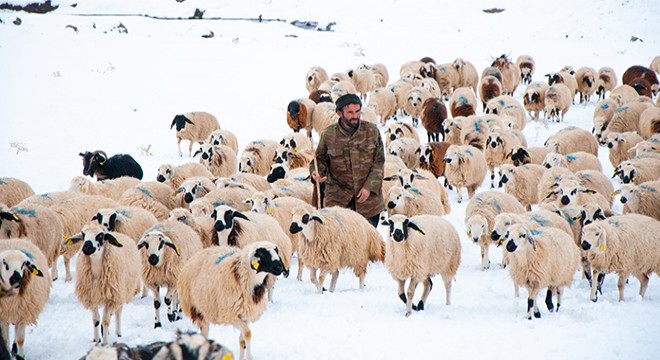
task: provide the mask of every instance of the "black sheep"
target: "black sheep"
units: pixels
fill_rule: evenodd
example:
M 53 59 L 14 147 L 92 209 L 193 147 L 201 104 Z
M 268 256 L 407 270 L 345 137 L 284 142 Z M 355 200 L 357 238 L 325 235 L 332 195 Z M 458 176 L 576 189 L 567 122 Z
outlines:
M 97 150 L 93 152 L 78 153 L 83 159 L 83 175 L 94 176 L 99 180 L 113 179 L 125 176 L 130 176 L 141 180 L 143 176 L 143 171 L 140 165 L 128 154 L 116 154 L 109 158 L 104 151 Z

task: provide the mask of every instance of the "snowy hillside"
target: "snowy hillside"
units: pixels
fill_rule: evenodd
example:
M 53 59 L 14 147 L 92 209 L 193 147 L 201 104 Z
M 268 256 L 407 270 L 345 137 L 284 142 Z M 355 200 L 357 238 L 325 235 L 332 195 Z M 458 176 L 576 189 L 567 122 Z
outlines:
M 524 1 L 520 0 L 459 2 L 423 0 L 348 1 L 256 0 L 234 1 L 206 0 L 116 0 L 112 1 L 66 0 L 52 2 L 60 8 L 44 15 L 0 10 L 0 177 L 14 177 L 27 181 L 37 193 L 66 190 L 72 177 L 82 175 L 80 152 L 102 149 L 109 154 L 129 153 L 141 164 L 147 181 L 155 180 L 157 167 L 165 163 L 180 164 L 196 160 L 186 156 L 178 157 L 174 130 L 169 129 L 173 116 L 190 111 L 207 111 L 216 115 L 222 127 L 237 133 L 240 149 L 256 138 L 277 140 L 290 131 L 285 120 L 288 101 L 308 95 L 303 79 L 309 67 L 319 65 L 332 74 L 366 63 L 384 63 L 395 81 L 402 63 L 428 56 L 443 64 L 460 57 L 472 62 L 480 73 L 496 56 L 530 54 L 536 59 L 535 81 L 565 65 L 614 68 L 619 79 L 629 65 L 648 65 L 660 52 L 660 12 L 654 0 Z M 523 358 L 600 359 L 657 359 L 660 352 L 660 278 L 652 276 L 645 298 L 638 296 L 639 282 L 632 276 L 625 290 L 625 302 L 619 302 L 615 275 L 607 275 L 599 302 L 590 302 L 588 283 L 576 272 L 572 288 L 565 291 L 561 312 L 550 313 L 541 305 L 542 319 L 526 321 L 526 291 L 515 299 L 508 271 L 500 268 L 501 248 L 491 248 L 491 269 L 482 272 L 479 249 L 465 237 L 465 203 L 457 204 L 455 192 L 450 192 L 452 211 L 447 217 L 461 235 L 462 260 L 452 292 L 452 305 L 444 306 L 444 290 L 438 277 L 425 311 L 404 318 L 405 306 L 397 296 L 396 284 L 382 264 L 372 264 L 366 278 L 366 289 L 358 290 L 358 279 L 349 271 L 341 272 L 335 293 L 316 294 L 305 270 L 302 284 L 294 276 L 278 280 L 274 301 L 261 319 L 252 325 L 254 359 L 389 359 L 452 358 L 519 359 Z M 25 346 L 27 359 L 77 359 L 92 347 L 92 315 L 75 299 L 73 283 L 54 282 L 49 301 L 36 326 L 28 327 Z M 124 307 L 121 340 L 111 334 L 110 339 L 133 345 L 173 339 L 175 329 L 195 329 L 188 319 L 153 330 L 153 300 L 147 296 Z M 541 146 L 548 136 L 569 125 L 591 130 L 595 99 L 588 104 L 572 106 L 561 124 L 528 123 L 524 133 L 530 146 Z M 212 324 L 210 337 L 238 353 L 238 330 Z M 290 24 L 294 20 L 315 22 L 334 31 L 307 30 Z M 613 174 L 606 147 L 600 147 L 599 156 L 605 175 Z M 204 11 L 202 19 L 192 19 L 196 9 Z M 520 100 L 525 87 L 520 85 L 514 97 Z M 493 8 L 505 9 L 498 14 L 482 11 Z M 426 140 L 426 131 L 419 127 L 420 139 Z M 490 182 L 486 180 L 479 191 L 487 190 Z M 387 228 L 378 227 L 385 238 Z M 622 211 L 618 201 L 613 210 Z M 259 19 L 263 22 L 236 19 Z

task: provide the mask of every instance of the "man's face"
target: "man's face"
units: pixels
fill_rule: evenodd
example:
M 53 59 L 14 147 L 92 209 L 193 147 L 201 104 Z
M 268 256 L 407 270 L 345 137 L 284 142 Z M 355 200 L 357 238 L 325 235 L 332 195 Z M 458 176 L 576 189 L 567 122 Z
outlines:
M 347 127 L 356 128 L 359 126 L 359 122 L 361 113 L 361 106 L 358 104 L 347 104 L 339 113 L 341 119 Z

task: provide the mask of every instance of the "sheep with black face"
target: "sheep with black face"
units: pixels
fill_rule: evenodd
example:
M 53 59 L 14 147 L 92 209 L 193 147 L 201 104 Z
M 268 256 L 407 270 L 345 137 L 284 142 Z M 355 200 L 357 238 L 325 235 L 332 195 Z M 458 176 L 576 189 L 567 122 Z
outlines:
M 196 142 L 201 145 L 210 135 L 213 131 L 221 128 L 217 118 L 213 115 L 207 112 L 191 112 L 188 113 L 176 115 L 172 121 L 170 128 L 171 130 L 176 124 L 176 134 L 178 149 L 178 153 L 181 158 L 182 154 L 180 144 L 182 140 L 189 140 L 189 156 L 191 156 L 193 143 Z

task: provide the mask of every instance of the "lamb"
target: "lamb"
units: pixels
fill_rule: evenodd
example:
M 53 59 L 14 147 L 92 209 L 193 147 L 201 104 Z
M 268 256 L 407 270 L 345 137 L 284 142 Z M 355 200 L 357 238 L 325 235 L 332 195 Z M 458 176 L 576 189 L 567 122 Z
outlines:
M 368 104 L 365 107 L 370 108 L 376 113 L 379 118 L 380 125 L 385 125 L 388 119 L 394 117 L 396 110 L 397 106 L 397 102 L 395 94 L 391 91 L 385 88 L 377 88 L 371 92 Z
M 553 228 L 529 229 L 520 223 L 510 227 L 505 236 L 506 249 L 509 253 L 510 275 L 515 285 L 525 287 L 528 292 L 527 318 L 531 320 L 533 316 L 537 318 L 541 317 L 536 301 L 538 293 L 542 288 L 548 287 L 545 301 L 549 311 L 558 311 L 561 305 L 561 300 L 564 288 L 571 286 L 574 273 L 578 270 L 579 252 L 570 235 L 560 230 Z M 557 305 L 555 310 L 552 300 L 554 294 L 556 298 Z
M 502 116 L 508 115 L 516 119 L 513 126 L 508 126 L 513 129 L 523 130 L 526 125 L 526 115 L 525 108 L 520 103 L 520 102 L 511 96 L 507 95 L 503 95 L 490 100 L 486 105 L 486 113 Z
M 541 165 L 546 155 L 550 152 L 544 147 L 533 147 L 529 148 L 517 147 L 513 147 L 513 148 L 509 156 L 514 166 L 519 166 L 529 164 L 534 164 Z
M 602 171 L 602 167 L 597 157 L 587 152 L 580 151 L 580 152 L 571 153 L 566 155 L 562 155 L 557 153 L 550 153 L 546 156 L 542 165 L 546 168 L 559 167 L 565 167 L 574 172 L 590 169 L 593 170 Z
M 471 145 L 483 151 L 486 144 L 486 140 L 490 130 L 490 128 L 485 119 L 475 115 L 471 115 L 462 121 L 461 126 L 461 133 L 460 135 L 461 143 L 467 145 Z
M 358 92 L 351 80 L 347 78 L 348 79 L 339 81 L 333 85 L 330 92 L 334 103 L 338 98 L 344 95 L 349 94 L 354 94 L 358 93 Z
M 486 174 L 487 166 L 483 153 L 478 149 L 469 145 L 451 145 L 447 151 L 445 157 L 446 166 L 445 175 L 449 183 L 455 187 L 458 195 L 458 202 L 462 203 L 462 195 L 461 191 L 463 187 L 467 188 L 469 198 L 471 198 L 478 187 L 482 184 Z
M 164 299 L 167 306 L 167 317 L 170 322 L 182 319 L 177 289 L 177 282 L 181 271 L 186 262 L 194 255 L 202 250 L 203 246 L 198 234 L 190 227 L 176 220 L 167 220 L 147 229 L 137 243 L 137 248 L 140 252 L 142 263 L 142 278 L 146 287 L 151 290 L 154 301 L 155 320 L 154 328 L 162 327 L 160 316 L 160 287 L 167 287 L 167 292 Z
M 430 171 L 436 178 L 445 175 L 445 162 L 444 158 L 450 144 L 446 142 L 429 142 L 429 143 L 420 145 L 418 150 L 419 160 L 419 168 Z
M 116 154 L 109 158 L 104 151 L 99 150 L 92 152 L 87 151 L 79 154 L 83 161 L 83 175 L 95 177 L 99 180 L 112 179 L 124 176 L 130 176 L 141 180 L 143 176 L 143 171 L 140 165 L 128 154 Z
M 356 89 L 360 93 L 360 97 L 363 102 L 366 102 L 367 98 L 367 94 L 372 91 L 376 88 L 376 79 L 375 75 L 372 71 L 364 69 L 350 69 L 346 71 L 347 76 L 348 75 Z
M 314 209 L 310 204 L 305 206 L 295 207 L 292 211 L 292 220 L 289 230 L 292 234 L 302 233 L 303 237 L 299 244 L 299 253 L 305 261 L 305 265 L 310 269 L 310 279 L 320 295 L 323 291 L 323 279 L 328 272 L 332 274 L 329 291 L 334 292 L 340 268 L 351 268 L 359 280 L 359 289 L 365 288 L 364 280 L 369 262 L 384 261 L 385 251 L 385 246 L 382 238 L 378 231 L 363 217 L 351 210 L 335 206 L 318 210 Z M 317 270 L 321 273 L 320 281 L 316 278 Z
M 138 179 L 129 176 L 125 176 L 113 179 L 105 180 L 98 182 L 93 182 L 89 179 L 81 176 L 76 176 L 71 180 L 69 189 L 67 190 L 74 192 L 79 192 L 84 194 L 97 195 L 103 196 L 114 200 L 118 200 L 126 190 L 141 183 Z
M 25 199 L 36 194 L 35 193 L 29 184 L 19 179 L 8 177 L 0 177 L 0 203 L 2 203 L 9 207 L 12 207 Z
M 320 85 L 324 82 L 328 80 L 328 75 L 326 71 L 323 67 L 317 66 L 313 66 L 307 71 L 305 84 L 307 89 L 310 93 L 314 91 L 319 89 Z
M 184 266 L 180 273 L 177 287 L 179 291 L 183 312 L 201 329 L 202 336 L 208 338 L 210 324 L 225 324 L 235 326 L 241 333 L 239 337 L 240 349 L 239 359 L 251 359 L 251 339 L 252 335 L 248 324 L 257 321 L 267 308 L 267 301 L 264 295 L 267 276 L 279 276 L 284 270 L 277 248 L 272 242 L 261 241 L 252 244 L 241 250 L 228 247 L 213 247 L 205 249 L 193 256 Z
M 180 204 L 185 207 L 192 203 L 195 199 L 203 197 L 216 188 L 215 184 L 212 181 L 205 177 L 190 177 L 183 182 L 174 192 L 181 195 L 184 203 Z
M 516 66 L 509 60 L 505 54 L 504 54 L 494 60 L 491 66 L 496 67 L 501 71 L 502 75 L 502 82 L 504 93 L 508 95 L 513 95 L 517 87 L 520 82 L 520 73 Z
M 597 138 L 601 144 L 604 144 L 604 139 L 602 135 L 611 121 L 615 111 L 619 107 L 615 100 L 611 99 L 604 99 L 597 105 L 594 111 L 593 120 L 594 128 L 593 126 L 592 134 L 597 137 Z
M 495 167 L 498 167 L 506 163 L 511 163 L 510 157 L 508 155 L 512 153 L 514 147 L 517 147 L 521 145 L 517 138 L 510 132 L 506 130 L 500 130 L 497 129 L 490 131 L 486 140 L 486 145 L 484 151 L 484 156 L 489 170 L 491 174 L 491 188 L 495 188 Z
M 194 216 L 189 209 L 177 208 L 169 212 L 168 220 L 176 220 L 188 226 L 196 232 L 199 237 L 203 247 L 213 246 L 214 222 L 209 216 Z
M 422 113 L 422 108 L 423 104 L 428 98 L 432 97 L 431 93 L 426 89 L 422 87 L 416 86 L 409 90 L 406 96 L 406 100 L 404 104 L 403 108 L 407 114 L 411 116 L 413 126 L 417 127 L 420 118 Z
M 397 122 L 389 125 L 384 132 L 385 142 L 385 147 L 388 148 L 391 142 L 400 138 L 409 138 L 414 140 L 419 143 L 419 137 L 417 132 L 410 124 Z
M 38 317 L 49 298 L 51 285 L 51 279 L 48 273 L 43 271 L 48 267 L 46 258 L 37 246 L 29 239 L 8 239 L 0 242 L 0 260 L 3 265 L 0 269 L 0 307 L 0 327 L 2 331 L 1 341 L 9 349 L 9 324 L 15 324 L 15 340 L 12 347 L 21 360 L 25 355 L 24 346 L 26 325 L 36 325 Z
M 631 102 L 616 109 L 611 120 L 606 129 L 601 135 L 606 137 L 609 132 L 619 132 L 636 131 L 642 136 L 643 136 L 640 123 L 641 114 L 646 110 L 654 106 L 652 104 L 644 102 Z
M 459 75 L 459 80 L 457 84 L 455 84 L 455 88 L 467 87 L 472 89 L 475 94 L 477 91 L 477 85 L 479 81 L 477 70 L 471 62 L 463 60 L 462 58 L 456 58 L 453 63 L 453 65 L 456 69 Z
M 141 184 L 125 191 L 121 198 L 119 199 L 119 203 L 126 206 L 136 206 L 149 211 L 159 220 L 163 220 L 167 218 L 169 211 L 182 205 L 176 201 L 170 186 L 157 182 L 145 182 Z M 111 206 L 101 206 L 104 207 L 113 207 Z
M 422 109 L 421 121 L 424 128 L 427 132 L 427 142 L 440 141 L 439 136 L 441 132 L 444 140 L 443 122 L 447 117 L 447 110 L 445 105 L 439 98 L 431 97 L 426 100 L 423 104 Z
M 631 85 L 637 78 L 642 78 L 648 82 L 652 88 L 652 92 L 654 96 L 657 94 L 659 87 L 659 82 L 656 73 L 652 70 L 643 66 L 639 65 L 635 65 L 630 67 L 623 73 L 622 78 L 622 83 L 624 84 Z
M 620 194 L 620 202 L 625 205 L 624 209 L 624 213 L 636 213 L 648 216 L 660 221 L 660 180 L 650 181 L 638 185 L 628 184 L 624 184 L 613 194 Z
M 649 107 L 641 113 L 639 120 L 639 126 L 640 135 L 645 139 L 649 138 L 656 134 L 660 134 L 660 107 Z
M 199 162 L 215 177 L 225 177 L 236 173 L 238 166 L 238 161 L 236 153 L 232 149 L 227 146 L 222 145 L 216 146 L 204 142 L 192 157 L 200 156 Z
M 461 260 L 461 246 L 459 237 L 457 232 L 450 222 L 438 216 L 422 215 L 411 217 L 400 215 L 394 215 L 388 221 L 390 227 L 385 260 L 385 266 L 398 285 L 398 296 L 406 305 L 406 317 L 411 316 L 412 310 L 423 311 L 433 284 L 430 277 L 440 274 L 444 283 L 446 295 L 446 305 L 451 305 L 451 287 Z M 424 282 L 424 289 L 421 300 L 413 306 L 413 299 L 416 287 L 420 282 Z M 407 279 L 411 279 L 406 293 L 404 293 L 404 287 Z
M 606 92 L 609 91 L 611 92 L 617 85 L 617 77 L 613 69 L 609 67 L 603 67 L 598 70 L 598 77 L 596 81 L 597 85 L 596 93 L 599 97 L 599 101 L 605 99 Z
M 596 156 L 598 155 L 598 140 L 587 131 L 573 126 L 569 126 L 548 137 L 543 146 L 550 151 L 556 152 L 565 155 L 580 151 L 588 152 Z
M 530 164 L 517 167 L 510 164 L 504 164 L 500 166 L 500 176 L 501 182 L 505 184 L 505 192 L 512 195 L 525 207 L 527 211 L 531 211 L 531 205 L 539 203 L 538 194 L 538 184 L 545 171 L 544 167 L 540 165 Z
M 539 120 L 540 112 L 545 110 L 545 99 L 547 91 L 549 87 L 546 83 L 539 81 L 532 83 L 527 87 L 523 96 L 523 104 L 525 109 L 534 120 Z
M 479 96 L 482 101 L 482 110 L 485 111 L 488 102 L 493 99 L 502 95 L 503 93 L 502 85 L 499 79 L 494 76 L 487 75 L 482 77 L 479 89 Z
M 272 140 L 262 139 L 262 140 L 254 141 L 248 144 L 243 151 L 240 159 L 239 168 L 240 172 L 257 174 L 263 176 L 267 175 L 273 162 L 278 143 Z M 232 174 L 228 174 L 224 176 L 229 176 Z
M 311 131 L 312 129 L 319 134 L 328 126 L 338 122 L 339 118 L 337 114 L 336 107 L 333 103 L 329 103 L 325 102 L 317 104 L 312 114 L 311 125 L 309 125 L 307 133 L 308 137 L 312 137 Z
M 561 71 L 557 73 L 550 73 L 545 75 L 548 77 L 548 85 L 553 86 L 551 85 L 558 84 L 564 84 L 569 90 L 568 94 L 569 94 L 570 99 L 569 103 L 571 104 L 574 103 L 574 97 L 578 90 L 578 85 L 573 73 L 565 71 Z
M 215 116 L 207 112 L 192 112 L 188 113 L 176 115 L 172 121 L 170 128 L 171 130 L 176 124 L 176 134 L 179 156 L 182 157 L 182 154 L 180 144 L 182 140 L 189 140 L 189 156 L 191 156 L 193 143 L 196 142 L 201 145 L 210 135 L 213 131 L 221 128 L 220 124 Z
M 178 189 L 186 179 L 195 176 L 199 176 L 211 179 L 216 178 L 204 165 L 199 163 L 190 162 L 175 167 L 170 164 L 164 164 L 159 166 L 156 181 L 167 184 L 174 190 Z
M 491 242 L 489 238 L 494 224 L 494 220 L 497 215 L 504 212 L 521 214 L 525 212 L 523 205 L 514 197 L 508 194 L 494 191 L 487 191 L 476 195 L 467 205 L 465 215 L 465 222 L 468 238 L 480 246 L 481 250 L 482 270 L 489 269 L 490 263 L 488 252 Z
M 558 83 L 549 87 L 546 93 L 545 104 L 545 112 L 549 114 L 551 120 L 556 120 L 556 122 L 563 122 L 565 114 L 569 109 L 571 104 L 571 93 L 568 87 L 561 83 Z
M 235 134 L 229 130 L 223 129 L 219 129 L 212 132 L 207 139 L 206 142 L 212 145 L 223 145 L 227 146 L 232 149 L 236 153 L 238 153 L 238 140 Z
M 624 286 L 629 276 L 633 274 L 640 282 L 640 289 L 639 294 L 644 297 L 648 284 L 650 272 L 660 272 L 660 257 L 657 253 L 657 249 L 660 248 L 660 239 L 657 235 L 660 230 L 660 222 L 650 217 L 638 214 L 625 214 L 611 217 L 605 220 L 594 222 L 585 226 L 583 230 L 581 248 L 586 251 L 593 268 L 593 275 L 614 272 L 618 274 L 619 301 L 624 301 Z M 592 282 L 590 297 L 592 301 L 597 302 L 597 281 Z
M 597 84 L 596 80 L 598 76 L 597 72 L 593 68 L 587 67 L 582 67 L 577 70 L 575 77 L 577 82 L 578 90 L 580 97 L 580 103 L 585 103 L 589 102 L 591 95 L 595 93 L 597 89 Z
M 399 180 L 399 184 L 405 189 L 418 188 L 422 188 L 427 189 L 438 196 L 442 205 L 444 214 L 448 214 L 452 211 L 448 199 L 447 192 L 444 188 L 436 179 L 435 175 L 428 170 L 420 169 L 404 169 L 402 168 L 394 174 L 385 177 L 384 180 L 387 181 Z
M 455 89 L 451 96 L 449 103 L 450 112 L 452 117 L 463 116 L 468 116 L 476 114 L 477 104 L 476 97 L 474 93 L 468 88 L 463 87 Z
M 522 84 L 532 84 L 532 77 L 534 73 L 535 69 L 535 61 L 531 56 L 527 55 L 520 55 L 516 61 L 516 65 L 520 71 L 522 81 Z
M 617 102 L 618 106 L 622 106 L 626 104 L 639 96 L 635 89 L 627 84 L 623 84 L 623 85 L 616 87 L 612 90 L 610 94 L 610 98 Z
M 419 143 L 413 139 L 407 138 L 401 138 L 393 141 L 388 145 L 387 150 L 389 154 L 400 157 L 408 168 L 412 169 L 416 168 L 418 163 L 416 153 L 420 145 Z
M 622 161 L 630 160 L 633 156 L 630 150 L 637 144 L 643 141 L 643 138 L 635 132 L 626 132 L 622 133 L 610 132 L 604 140 L 609 150 L 609 159 L 613 167 L 617 167 Z
M 287 107 L 287 112 L 286 116 L 287 124 L 294 132 L 298 132 L 302 129 L 305 129 L 308 137 L 311 137 L 312 121 L 312 116 L 315 109 L 316 105 L 312 100 L 305 98 L 301 98 L 290 102 Z
M 406 188 L 397 185 L 390 188 L 386 198 L 388 216 L 399 214 L 410 216 L 425 214 L 441 216 L 445 214 L 443 204 L 439 196 L 430 189 L 424 187 L 418 188 Z
M 124 234 L 108 231 L 97 224 L 89 224 L 83 227 L 80 235 L 69 238 L 67 244 L 83 243 L 82 252 L 78 257 L 76 268 L 75 294 L 82 306 L 91 310 L 94 333 L 93 340 L 102 344 L 107 344 L 111 316 L 115 314 L 116 335 L 121 338 L 121 316 L 123 304 L 130 302 L 140 290 L 140 256 L 134 241 Z M 99 307 L 103 307 L 103 319 L 99 321 Z M 99 335 L 99 324 L 101 330 Z
M 618 175 L 624 184 L 632 183 L 639 184 L 649 181 L 654 181 L 660 178 L 660 159 L 650 158 L 634 158 L 632 159 L 621 162 L 615 170 L 613 177 Z

